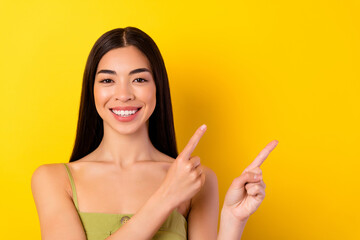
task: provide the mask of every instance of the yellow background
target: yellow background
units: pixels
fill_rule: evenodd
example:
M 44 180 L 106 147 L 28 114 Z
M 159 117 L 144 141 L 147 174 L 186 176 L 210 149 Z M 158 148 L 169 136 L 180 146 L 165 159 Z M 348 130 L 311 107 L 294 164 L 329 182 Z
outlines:
M 259 210 L 253 215 L 246 226 L 243 239 L 360 239 L 359 147 L 360 59 L 360 4 L 357 0 L 249 1 L 77 1 L 1 1 L 0 6 L 1 129 L 1 165 L 0 169 L 1 195 L 1 239 L 40 239 L 40 229 L 30 186 L 31 175 L 37 166 L 47 163 L 67 162 L 74 143 L 83 71 L 86 59 L 93 44 L 104 32 L 117 27 L 135 26 L 143 30 L 153 38 L 162 52 L 169 75 L 179 150 L 183 148 L 197 127 L 204 123 L 208 124 L 208 130 L 194 153 L 200 156 L 203 164 L 213 169 L 218 175 L 221 205 L 228 186 L 272 139 L 279 139 L 279 144 L 262 166 L 267 195 Z

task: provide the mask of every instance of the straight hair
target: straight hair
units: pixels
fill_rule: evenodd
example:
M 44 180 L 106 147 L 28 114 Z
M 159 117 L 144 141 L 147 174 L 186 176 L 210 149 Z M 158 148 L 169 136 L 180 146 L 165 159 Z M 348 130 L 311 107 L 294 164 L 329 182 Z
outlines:
M 151 69 L 153 73 L 156 87 L 156 105 L 154 111 L 149 119 L 148 133 L 153 146 L 161 152 L 171 157 L 176 158 L 178 154 L 174 127 L 172 106 L 167 71 L 162 56 L 157 46 L 151 37 L 139 29 L 134 27 L 127 27 L 125 28 L 116 28 L 105 33 L 96 41 L 89 54 L 84 71 L 81 96 L 75 143 L 69 162 L 74 162 L 94 151 L 99 145 L 103 137 L 104 132 L 103 125 L 103 121 L 96 110 L 94 98 L 94 84 L 96 71 L 101 58 L 109 51 L 113 49 L 129 46 L 134 46 L 146 56 L 150 63 Z

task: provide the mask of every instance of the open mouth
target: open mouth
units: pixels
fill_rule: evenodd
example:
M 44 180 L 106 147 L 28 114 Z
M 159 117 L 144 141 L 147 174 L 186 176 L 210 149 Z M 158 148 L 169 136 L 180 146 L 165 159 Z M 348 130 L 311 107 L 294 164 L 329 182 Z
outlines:
M 112 112 L 118 116 L 123 117 L 128 117 L 135 114 L 142 108 L 140 106 L 140 108 L 132 110 L 120 110 L 110 109 Z

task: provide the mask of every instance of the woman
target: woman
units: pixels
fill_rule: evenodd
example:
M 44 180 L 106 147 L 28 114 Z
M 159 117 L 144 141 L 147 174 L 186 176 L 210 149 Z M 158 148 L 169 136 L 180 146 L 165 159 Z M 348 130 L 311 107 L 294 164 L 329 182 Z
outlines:
M 260 166 L 270 152 L 276 146 L 277 141 L 271 142 L 239 178 L 235 179 L 228 191 L 221 214 L 220 231 L 217 237 L 217 223 L 219 209 L 217 179 L 215 173 L 208 168 L 201 166 L 199 157 L 190 156 L 207 128 L 204 124 L 196 132 L 182 152 L 178 155 L 176 144 L 168 79 L 163 59 L 154 41 L 147 34 L 136 28 L 129 27 L 108 31 L 97 40 L 91 51 L 86 64 L 84 75 L 76 140 L 72 155 L 68 164 L 45 164 L 36 169 L 32 178 L 32 189 L 40 221 L 42 239 L 139 239 L 239 239 L 248 218 L 259 206 L 265 195 Z

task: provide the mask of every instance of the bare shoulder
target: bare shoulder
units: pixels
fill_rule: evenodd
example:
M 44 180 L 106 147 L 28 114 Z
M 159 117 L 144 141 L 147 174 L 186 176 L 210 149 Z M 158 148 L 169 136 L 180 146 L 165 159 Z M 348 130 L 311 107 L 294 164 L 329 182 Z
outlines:
M 210 180 L 211 183 L 217 183 L 217 176 L 215 172 L 210 168 L 206 166 L 203 166 L 203 170 L 206 176 L 207 180 Z
M 50 171 L 53 173 L 57 171 L 61 168 L 65 168 L 64 164 L 62 163 L 53 163 L 51 164 L 45 164 L 41 165 L 35 169 L 34 173 L 33 175 L 37 176 L 38 174 L 42 174 L 46 173 Z
M 31 180 L 31 188 L 34 199 L 38 207 L 42 207 L 42 203 L 47 200 L 53 197 L 53 196 L 57 196 L 61 195 L 65 198 L 71 199 L 72 197 L 70 193 L 70 186 L 68 178 L 64 164 L 60 163 L 55 163 L 51 164 L 45 164 L 40 166 L 36 168 L 32 175 Z M 37 203 L 41 203 L 40 205 Z
M 216 173 L 209 167 L 202 165 L 204 174 L 205 174 L 205 182 L 202 188 L 199 192 L 196 197 L 199 198 L 203 198 L 207 196 L 217 196 L 218 194 L 218 181 Z
M 218 182 L 216 174 L 211 168 L 202 165 L 205 176 L 205 180 L 204 184 L 199 192 L 192 198 L 191 205 L 191 210 L 189 214 L 188 221 L 188 239 L 215 239 L 217 235 L 218 220 L 219 208 L 219 203 Z
M 31 182 L 31 187 L 40 222 L 41 234 L 43 239 L 86 239 L 85 234 L 71 197 L 66 189 L 68 184 L 67 175 L 65 167 L 61 162 L 56 164 L 45 164 L 37 167 L 32 175 Z
M 192 199 L 192 207 L 196 206 L 197 205 L 203 206 L 203 202 L 212 202 L 208 200 L 210 199 L 215 202 L 214 203 L 215 205 L 218 200 L 219 196 L 218 189 L 218 180 L 215 172 L 210 168 L 206 166 L 202 165 L 203 171 L 205 175 L 205 180 L 204 184 L 201 189 Z
M 31 180 L 31 185 L 33 190 L 51 185 L 53 186 L 55 185 L 58 187 L 63 186 L 64 188 L 65 184 L 64 177 L 66 177 L 66 172 L 64 164 L 60 163 L 55 163 L 53 164 L 47 164 L 41 165 L 35 169 L 35 170 L 32 175 Z

